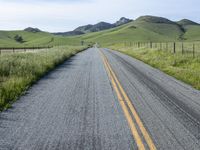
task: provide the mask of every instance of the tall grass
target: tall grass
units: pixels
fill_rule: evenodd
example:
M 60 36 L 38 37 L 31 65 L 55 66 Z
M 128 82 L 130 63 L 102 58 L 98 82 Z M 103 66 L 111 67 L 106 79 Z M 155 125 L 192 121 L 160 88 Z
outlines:
M 58 47 L 50 49 L 48 49 L 33 53 L 22 53 L 8 54 L 4 54 L 0 56 L 0 110 L 2 110 L 11 106 L 11 103 L 15 101 L 29 86 L 39 79 L 39 78 L 59 64 L 65 61 L 66 59 L 80 51 L 81 51 L 87 47 L 79 46 L 80 47 L 71 46 L 66 46 L 64 47 Z
M 154 67 L 159 69 L 168 74 L 191 85 L 195 88 L 200 90 L 200 57 L 198 54 L 194 59 L 192 55 L 185 54 L 183 55 L 180 53 L 173 54 L 171 51 L 158 50 L 146 48 L 145 47 L 138 49 L 131 47 L 125 47 L 121 44 L 122 45 L 115 45 L 110 47 L 110 48 L 115 49 L 121 52 L 131 56 L 144 62 Z

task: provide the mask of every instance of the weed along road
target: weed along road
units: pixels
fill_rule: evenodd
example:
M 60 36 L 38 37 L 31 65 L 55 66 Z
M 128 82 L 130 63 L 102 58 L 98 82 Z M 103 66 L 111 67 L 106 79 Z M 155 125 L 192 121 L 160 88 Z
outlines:
M 0 150 L 9 150 L 13 149 L 20 150 L 47 150 L 85 149 L 126 150 L 132 149 L 147 150 L 153 150 L 157 149 L 166 150 L 200 150 L 200 92 L 185 84 L 139 61 L 128 56 L 112 50 L 95 48 L 91 48 L 73 57 L 41 79 L 26 92 L 26 94 L 13 104 L 13 107 L 0 113 Z

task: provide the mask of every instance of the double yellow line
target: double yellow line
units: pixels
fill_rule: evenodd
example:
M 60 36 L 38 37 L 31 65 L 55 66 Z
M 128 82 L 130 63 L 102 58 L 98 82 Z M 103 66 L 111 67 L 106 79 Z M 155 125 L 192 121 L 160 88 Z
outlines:
M 139 150 L 145 150 L 145 147 L 141 137 L 137 130 L 136 125 L 137 124 L 150 150 L 156 150 L 155 144 L 153 142 L 149 134 L 145 128 L 136 110 L 132 104 L 131 101 L 125 92 L 116 76 L 109 63 L 108 60 L 103 52 L 100 49 L 100 53 L 102 57 L 103 61 L 105 67 L 112 84 L 113 87 L 116 93 L 121 106 L 123 110 L 125 116 L 127 120 L 132 133 L 133 137 L 134 138 L 136 143 Z M 134 119 L 136 123 L 134 123 L 133 119 L 134 117 Z

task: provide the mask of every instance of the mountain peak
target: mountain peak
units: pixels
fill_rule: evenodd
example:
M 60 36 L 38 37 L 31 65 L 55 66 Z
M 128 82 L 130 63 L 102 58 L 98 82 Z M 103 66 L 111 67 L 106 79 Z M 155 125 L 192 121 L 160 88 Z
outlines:
M 170 20 L 167 19 L 162 17 L 152 16 L 148 15 L 146 16 L 142 16 L 136 19 L 136 21 L 144 22 L 159 23 L 176 24 Z
M 131 22 L 133 20 L 123 17 L 121 17 L 120 20 L 113 24 L 116 26 L 118 26 Z
M 111 24 L 106 22 L 100 22 L 94 25 L 88 24 L 90 25 L 81 26 L 75 29 L 74 31 L 80 31 L 86 33 L 91 32 L 95 32 L 103 30 L 112 28 L 113 27 L 115 26 Z
M 199 25 L 199 24 L 193 21 L 187 19 L 183 19 L 177 22 L 179 25 Z
M 37 28 L 27 27 L 29 28 L 25 28 L 24 31 L 30 32 L 34 33 L 41 32 L 41 30 Z
M 87 24 L 89 25 L 81 26 L 79 27 L 74 30 L 76 32 L 80 32 L 87 33 L 88 30 L 94 26 L 90 24 Z

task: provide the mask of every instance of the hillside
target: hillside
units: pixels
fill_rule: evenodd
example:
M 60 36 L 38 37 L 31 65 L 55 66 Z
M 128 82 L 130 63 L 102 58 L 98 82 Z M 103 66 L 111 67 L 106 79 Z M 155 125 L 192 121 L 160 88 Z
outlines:
M 84 32 L 80 31 L 70 31 L 68 32 L 62 32 L 52 33 L 55 35 L 68 36 L 72 36 L 86 34 Z
M 86 35 L 82 35 L 81 37 L 85 40 L 91 41 L 95 41 L 105 45 L 120 42 L 142 41 L 162 42 L 165 41 L 180 41 L 184 40 L 187 41 L 200 40 L 200 25 L 192 23 L 194 25 L 191 25 L 191 23 L 187 25 L 182 25 L 165 18 L 153 16 L 142 16 L 131 22 L 127 24 L 111 29 L 95 33 L 90 33 Z
M 182 26 L 193 25 L 199 25 L 199 24 L 190 20 L 186 19 L 183 19 L 179 21 L 176 23 Z
M 80 31 L 85 33 L 96 32 L 103 30 L 109 29 L 115 27 L 114 25 L 109 23 L 104 22 L 100 22 L 94 25 L 88 25 L 79 27 L 74 30 L 75 31 Z
M 122 16 L 119 20 L 112 24 L 110 23 L 104 22 L 100 22 L 96 24 L 93 25 L 91 24 L 86 25 L 78 27 L 74 30 L 72 31 L 66 32 L 52 33 L 55 35 L 70 36 L 80 35 L 88 33 L 102 31 L 108 29 L 114 28 L 128 23 L 132 21 L 133 20 L 123 17 Z
M 103 45 L 109 45 L 114 43 L 123 42 L 141 42 L 145 41 L 149 42 L 150 41 L 154 42 L 177 41 L 200 41 L 200 25 L 192 21 L 185 19 L 175 22 L 165 18 L 152 16 L 142 16 L 133 21 L 127 20 L 122 17 L 121 22 L 116 22 L 116 24 L 121 24 L 115 28 L 113 24 L 103 22 L 92 25 L 83 26 L 78 28 L 74 31 L 64 33 L 69 36 L 63 36 L 63 33 L 59 33 L 53 34 L 46 32 L 44 32 L 36 28 L 28 28 L 23 31 L 0 31 L 0 46 L 24 46 L 57 45 L 81 45 L 81 40 L 85 43 L 97 42 Z M 21 38 L 24 40 L 19 40 Z
M 119 18 L 121 19 L 113 24 L 115 27 L 120 26 L 124 24 L 126 24 L 132 21 L 133 20 L 123 17 L 121 18 Z
M 27 27 L 29 28 L 25 28 L 24 31 L 35 33 L 39 32 L 43 32 L 39 29 L 37 28 Z
M 0 31 L 0 46 L 23 46 L 21 45 L 25 46 L 30 44 L 28 43 L 31 42 L 35 40 L 39 40 L 40 41 L 44 44 L 48 42 L 52 39 L 52 35 L 46 32 L 42 32 L 28 31 L 22 30 L 24 31 Z M 16 39 L 17 36 L 22 38 L 23 42 L 18 42 Z M 34 43 L 34 45 L 38 45 L 38 43 Z
M 76 37 L 67 37 L 57 36 L 47 32 L 41 32 L 43 31 L 38 32 L 32 31 L 18 30 L 20 31 L 0 31 L 0 47 L 19 47 L 32 46 L 36 46 L 55 45 L 80 45 L 81 41 L 81 39 Z M 23 40 L 23 42 L 19 42 L 16 40 L 16 36 L 21 37 Z

